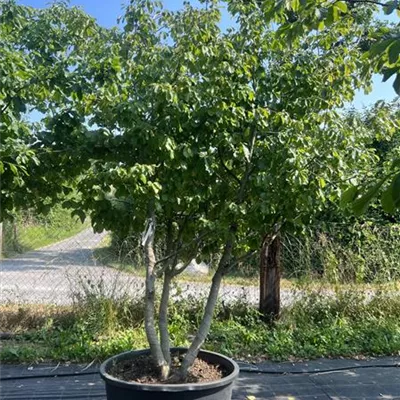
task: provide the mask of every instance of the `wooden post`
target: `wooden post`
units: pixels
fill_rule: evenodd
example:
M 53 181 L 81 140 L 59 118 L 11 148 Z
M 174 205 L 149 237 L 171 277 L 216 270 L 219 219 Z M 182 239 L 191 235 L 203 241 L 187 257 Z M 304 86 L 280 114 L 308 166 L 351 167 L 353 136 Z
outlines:
M 279 318 L 280 310 L 280 284 L 281 270 L 280 265 L 281 243 L 280 234 L 268 235 L 264 238 L 261 250 L 260 263 L 260 297 L 259 310 L 263 317 L 267 322 L 271 322 Z

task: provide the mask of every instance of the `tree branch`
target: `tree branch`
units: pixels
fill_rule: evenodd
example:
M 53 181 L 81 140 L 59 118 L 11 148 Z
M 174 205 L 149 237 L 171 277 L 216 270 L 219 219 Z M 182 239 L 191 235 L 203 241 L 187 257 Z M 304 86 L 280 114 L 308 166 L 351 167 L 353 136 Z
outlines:
M 241 183 L 240 179 L 236 176 L 232 170 L 227 167 L 223 160 L 222 155 L 219 147 L 218 149 L 217 149 L 220 162 L 225 171 L 240 185 Z
M 38 82 L 36 78 L 32 78 L 32 80 L 24 85 L 16 89 L 14 94 L 10 99 L 0 110 L 0 116 L 6 111 L 11 104 L 15 97 L 16 96 L 24 89 L 27 88 L 33 84 Z
M 354 4 L 354 3 L 369 4 L 375 5 L 383 7 L 387 7 L 388 5 L 379 1 L 371 0 L 347 0 L 347 3 Z M 399 5 L 394 9 L 400 10 L 400 5 Z
M 230 228 L 230 237 L 227 241 L 224 248 L 223 254 L 221 258 L 216 272 L 215 272 L 205 308 L 202 320 L 197 333 L 190 347 L 189 348 L 181 365 L 180 372 L 181 377 L 186 378 L 187 376 L 188 370 L 194 362 L 203 344 L 210 329 L 212 319 L 215 307 L 217 303 L 218 295 L 221 284 L 224 271 L 231 257 L 234 243 L 234 234 L 235 228 Z
M 180 251 L 190 246 L 192 242 L 196 241 L 200 241 L 202 239 L 207 236 L 208 233 L 206 232 L 201 235 L 195 238 L 185 245 L 181 245 L 176 251 L 171 254 L 168 255 L 162 259 L 156 262 L 156 265 L 158 265 L 165 262 L 166 261 L 175 256 L 175 257 L 178 256 Z

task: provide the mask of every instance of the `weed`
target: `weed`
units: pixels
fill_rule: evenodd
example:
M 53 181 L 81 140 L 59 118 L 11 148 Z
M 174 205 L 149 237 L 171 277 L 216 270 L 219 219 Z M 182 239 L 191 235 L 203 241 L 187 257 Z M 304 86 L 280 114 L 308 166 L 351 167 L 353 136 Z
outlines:
M 283 310 L 281 319 L 272 326 L 264 324 L 260 319 L 257 310 L 241 299 L 229 305 L 220 303 L 205 347 L 241 359 L 266 358 L 276 360 L 364 355 L 379 355 L 400 354 L 400 294 L 378 293 L 372 299 L 363 293 L 347 291 L 337 292 L 335 296 L 324 296 L 316 292 L 304 294 L 297 302 Z M 116 300 L 95 297 L 71 309 L 53 309 L 45 319 L 39 315 L 22 318 L 19 325 L 9 319 L 10 326 L 3 325 L 3 329 L 18 326 L 19 341 L 4 342 L 0 354 L 2 361 L 29 361 L 46 359 L 76 361 L 102 360 L 110 355 L 127 350 L 147 347 L 143 323 L 143 303 L 126 297 Z M 171 339 L 175 346 L 186 346 L 194 333 L 205 302 L 191 298 L 172 301 L 170 313 Z M 23 328 L 23 321 L 29 321 L 27 328 Z

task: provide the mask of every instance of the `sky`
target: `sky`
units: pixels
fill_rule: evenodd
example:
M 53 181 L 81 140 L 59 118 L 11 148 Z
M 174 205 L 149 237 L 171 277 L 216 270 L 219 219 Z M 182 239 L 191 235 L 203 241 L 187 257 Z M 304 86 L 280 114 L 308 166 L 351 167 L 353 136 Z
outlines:
M 111 27 L 115 25 L 118 17 L 122 15 L 122 7 L 124 3 L 122 0 L 70 0 L 70 5 L 80 6 L 90 15 L 96 18 L 99 24 L 106 27 Z M 373 81 L 373 89 L 371 93 L 367 94 L 360 92 L 357 93 L 353 102 L 350 106 L 353 106 L 358 109 L 374 104 L 376 101 L 381 99 L 389 101 L 396 97 L 392 85 L 394 78 L 383 84 L 381 75 L 375 75 Z M 20 0 L 19 3 L 39 8 L 47 7 L 50 3 L 49 0 Z M 183 0 L 162 0 L 164 7 L 171 10 L 182 8 Z M 227 28 L 234 22 L 230 19 L 228 14 L 223 12 L 222 15 L 221 28 Z M 399 19 L 394 15 L 387 17 L 382 14 L 380 18 L 395 21 Z M 198 0 L 191 0 L 191 3 L 195 5 L 198 4 Z

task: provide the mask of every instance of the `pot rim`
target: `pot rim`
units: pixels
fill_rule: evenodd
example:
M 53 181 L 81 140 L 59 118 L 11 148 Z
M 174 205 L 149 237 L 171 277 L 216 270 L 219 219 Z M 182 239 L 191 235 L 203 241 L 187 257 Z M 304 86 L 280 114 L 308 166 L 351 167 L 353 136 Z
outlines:
M 197 391 L 211 389 L 229 385 L 236 379 L 239 374 L 239 366 L 235 361 L 221 354 L 205 350 L 200 350 L 199 354 L 209 354 L 217 357 L 232 365 L 233 366 L 233 370 L 230 374 L 223 378 L 212 382 L 196 383 L 170 384 L 146 384 L 135 382 L 128 382 L 117 378 L 107 373 L 106 368 L 113 362 L 130 355 L 136 356 L 145 355 L 150 353 L 150 349 L 143 349 L 139 350 L 133 350 L 121 353 L 109 358 L 100 365 L 100 374 L 102 378 L 107 383 L 116 386 L 133 389 L 139 391 L 155 391 L 160 392 L 164 391 L 168 392 Z M 179 348 L 171 348 L 171 351 L 187 351 L 187 348 L 177 347 Z

